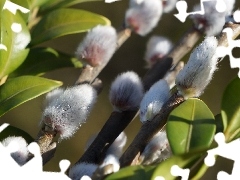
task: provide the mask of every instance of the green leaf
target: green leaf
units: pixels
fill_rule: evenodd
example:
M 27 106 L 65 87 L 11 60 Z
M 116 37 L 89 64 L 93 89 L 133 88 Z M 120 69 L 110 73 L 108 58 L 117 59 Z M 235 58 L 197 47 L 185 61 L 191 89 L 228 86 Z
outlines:
M 78 33 L 85 32 L 99 24 L 105 25 L 109 25 L 110 21 L 106 18 L 97 14 L 82 10 L 72 9 L 58 9 L 56 10 L 51 12 L 42 18 L 40 22 L 34 27 L 32 34 L 32 40 L 31 45 L 34 45 L 65 35 Z
M 224 131 L 225 137 L 228 142 L 236 138 L 240 137 L 240 80 L 239 78 L 235 78 L 227 87 L 224 92 L 222 100 L 221 111 L 224 127 Z
M 189 99 L 184 102 L 170 113 L 167 123 L 167 134 L 168 138 L 173 154 L 184 154 L 190 152 L 194 152 L 203 150 L 208 148 L 211 144 L 213 140 L 215 132 L 216 127 L 213 114 L 212 113 L 204 102 L 198 99 Z
M 138 180 L 145 180 L 150 179 L 151 176 L 155 168 L 154 166 L 145 166 L 147 167 L 141 166 L 130 166 L 123 168 L 118 171 L 118 172 L 111 175 L 106 178 L 105 180 Z
M 29 1 L 27 0 L 11 0 L 12 3 L 16 3 L 15 4 L 20 6 L 24 8 L 29 10 Z M 25 21 L 26 23 L 28 20 L 29 16 L 29 12 L 27 13 L 23 13 L 22 11 L 18 10 L 18 11 L 21 15 Z
M 9 80 L 4 84 L 0 87 L 0 116 L 1 116 L 10 110 L 19 105 L 25 102 L 43 94 L 52 90 L 62 85 L 62 83 L 58 81 L 49 80 L 49 79 L 31 76 L 21 76 L 23 77 L 14 78 Z
M 22 65 L 15 71 L 9 76 L 11 77 L 15 77 L 23 75 L 41 75 L 45 73 L 46 72 L 54 70 L 61 68 L 68 67 L 81 68 L 82 66 L 81 62 L 75 58 L 69 56 L 63 53 L 58 52 L 55 50 L 51 48 L 35 48 L 31 49 L 28 56 Z
M 28 0 L 29 4 L 31 10 L 36 7 L 40 7 L 44 5 L 44 4 L 53 1 L 51 0 Z
M 221 114 L 217 114 L 215 117 L 216 125 L 216 133 L 221 132 L 223 132 L 224 126 L 223 127 L 223 122 Z
M 66 0 L 68 1 L 64 0 L 52 0 L 50 1 L 49 1 L 41 7 L 40 12 L 41 13 L 47 12 L 51 10 L 65 7 L 69 7 L 77 4 L 85 2 L 98 1 L 105 1 L 103 0 Z
M 27 142 L 28 143 L 30 143 L 34 141 L 34 139 L 26 132 L 21 129 L 18 128 L 10 125 L 8 125 L 4 130 L 0 132 L 0 141 L 1 141 L 10 136 L 20 136 L 24 138 Z
M 1 2 L 0 0 L 0 10 L 2 10 L 6 0 L 2 0 Z
M 0 22 L 0 42 L 1 46 L 0 51 L 0 79 L 12 72 L 18 67 L 20 66 L 27 56 L 29 50 L 24 48 L 29 44 L 30 40 L 30 35 L 27 27 L 26 24 L 20 14 L 18 13 L 15 15 L 8 10 L 6 9 L 1 11 Z M 13 27 L 17 27 L 14 32 L 12 29 Z
M 184 168 L 188 168 L 198 160 L 200 156 L 199 154 L 193 154 L 193 155 L 175 156 L 173 156 L 165 161 L 161 162 L 157 167 L 152 175 L 151 180 L 155 180 L 157 177 L 161 176 L 165 178 L 167 180 L 174 180 L 177 178 L 171 174 L 171 170 L 172 166 L 177 165 L 181 168 L 186 169 Z

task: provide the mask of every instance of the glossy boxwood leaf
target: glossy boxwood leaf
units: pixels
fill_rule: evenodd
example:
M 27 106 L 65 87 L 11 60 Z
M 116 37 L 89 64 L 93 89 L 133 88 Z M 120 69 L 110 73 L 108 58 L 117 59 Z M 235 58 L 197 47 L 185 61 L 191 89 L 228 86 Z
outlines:
M 221 111 L 222 118 L 223 120 L 225 137 L 227 141 L 230 141 L 236 138 L 240 137 L 240 80 L 239 78 L 235 78 L 227 87 L 224 92 L 222 100 Z
M 20 136 L 22 137 L 29 143 L 33 142 L 34 140 L 29 134 L 21 129 L 18 128 L 10 125 L 8 125 L 4 130 L 0 132 L 0 141 L 1 141 L 10 136 Z
M 68 67 L 80 68 L 82 67 L 82 63 L 78 60 L 77 59 L 63 53 L 61 53 L 51 48 L 35 48 L 31 49 L 28 55 L 28 56 L 22 65 L 15 71 L 9 76 L 11 77 L 15 77 L 23 75 L 41 75 L 45 73 L 46 72 L 54 70 L 61 68 Z
M 201 151 L 199 150 L 207 149 L 211 144 L 213 140 L 216 128 L 214 117 L 212 113 L 203 101 L 196 99 L 192 98 L 187 100 L 184 102 L 170 113 L 167 124 L 167 134 L 168 138 L 173 154 L 184 154 L 190 152 Z
M 62 83 L 58 81 L 55 81 L 44 78 L 32 76 L 20 76 L 22 77 L 13 78 L 9 80 L 4 84 L 0 87 L 0 116 L 1 116 L 10 110 L 19 105 L 25 102 L 43 94 L 52 90 L 62 85 Z
M 171 172 L 171 170 L 172 166 L 177 165 L 181 168 L 185 169 L 186 168 L 191 168 L 192 163 L 193 164 L 199 159 L 200 155 L 198 154 L 194 154 L 190 155 L 178 156 L 173 156 L 165 161 L 162 162 L 157 166 L 152 175 L 151 180 L 156 180 L 157 177 L 161 177 L 161 176 L 165 178 L 165 180 L 174 180 L 178 177 L 172 175 Z
M 68 1 L 64 0 L 53 0 L 49 1 L 41 7 L 40 12 L 41 13 L 47 12 L 54 9 L 66 7 L 69 7 L 80 3 L 94 1 L 105 1 L 103 0 L 66 0 Z
M 111 175 L 106 178 L 105 180 L 145 180 L 150 179 L 155 168 L 154 166 L 145 166 L 147 167 L 141 166 L 130 166 L 123 168 L 118 171 L 118 172 Z
M 25 59 L 27 55 L 29 50 L 24 48 L 29 44 L 30 40 L 30 35 L 27 27 L 23 19 L 19 13 L 14 14 L 9 11 L 9 10 L 6 9 L 1 11 L 0 20 L 0 42 L 1 46 L 0 51 L 0 79 L 7 75 L 16 69 L 16 68 L 20 66 Z
M 32 40 L 31 44 L 34 45 L 65 35 L 78 33 L 85 32 L 99 24 L 105 25 L 109 25 L 110 21 L 106 18 L 97 14 L 82 10 L 66 8 L 67 9 L 58 9 L 51 12 L 44 16 L 41 20 L 34 28 L 32 34 Z

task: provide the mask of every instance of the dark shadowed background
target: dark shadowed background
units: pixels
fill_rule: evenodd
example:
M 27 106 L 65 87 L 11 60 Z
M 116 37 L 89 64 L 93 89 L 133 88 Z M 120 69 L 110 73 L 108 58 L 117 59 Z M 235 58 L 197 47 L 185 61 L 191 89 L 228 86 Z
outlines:
M 43 168 L 48 171 L 60 171 L 58 164 L 61 159 L 69 159 L 73 165 L 83 153 L 86 142 L 90 136 L 95 134 L 100 130 L 112 111 L 112 107 L 108 99 L 108 95 L 110 84 L 119 73 L 131 70 L 136 71 L 142 78 L 148 69 L 144 69 L 145 63 L 143 59 L 145 51 L 146 42 L 151 35 L 157 35 L 166 36 L 174 42 L 176 42 L 191 25 L 191 20 L 188 18 L 186 22 L 182 23 L 172 15 L 177 12 L 176 10 L 168 14 L 164 14 L 157 27 L 150 34 L 145 37 L 141 37 L 135 34 L 132 34 L 131 38 L 117 51 L 107 66 L 102 72 L 99 77 L 103 82 L 104 88 L 98 98 L 98 101 L 87 121 L 71 139 L 62 141 L 58 146 L 55 157 Z M 24 130 L 34 137 L 36 136 L 39 129 L 39 121 L 41 117 L 43 96 L 41 96 L 22 105 L 12 110 L 0 118 L 1 124 L 5 122 Z M 221 97 L 226 86 L 233 78 L 237 76 L 238 69 L 230 69 L 228 58 L 225 58 L 220 64 L 218 70 L 214 76 L 212 83 L 208 86 L 204 93 L 200 98 L 207 104 L 214 114 L 220 113 Z M 120 27 L 123 21 L 125 11 L 128 6 L 128 0 L 123 0 L 109 4 L 102 2 L 92 2 L 79 4 L 79 5 L 73 7 L 91 11 L 105 16 L 111 20 L 113 26 L 116 28 Z M 49 45 L 59 50 L 73 55 L 79 42 L 81 41 L 85 34 L 77 34 L 59 38 L 47 43 Z M 45 74 L 44 77 L 57 80 L 63 81 L 65 86 L 72 86 L 82 70 L 78 69 L 66 68 Z M 128 137 L 128 144 L 130 143 L 136 134 L 140 127 L 140 122 L 137 117 L 129 126 L 125 131 Z M 201 0 L 196 0 L 192 1 L 188 0 L 190 5 L 198 3 Z M 234 55 L 240 57 L 240 52 L 239 49 L 234 51 Z M 237 0 L 236 7 L 240 7 L 240 1 Z M 186 62 L 189 56 L 187 54 L 183 60 Z

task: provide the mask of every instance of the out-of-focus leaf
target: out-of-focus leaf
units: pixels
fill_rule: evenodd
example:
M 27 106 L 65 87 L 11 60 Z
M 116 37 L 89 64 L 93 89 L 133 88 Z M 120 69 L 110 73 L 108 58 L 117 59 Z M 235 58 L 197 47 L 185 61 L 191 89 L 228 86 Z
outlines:
M 40 7 L 44 5 L 44 4 L 52 1 L 54 0 L 28 0 L 30 8 L 31 9 L 35 8 L 36 7 Z
M 32 76 L 23 76 L 15 78 L 9 80 L 4 84 L 0 87 L 0 116 L 1 116 L 10 110 L 19 105 L 25 102 L 43 94 L 52 90 L 62 85 L 62 83 L 58 81 L 55 81 L 44 78 Z
M 11 2 L 17 4 L 15 5 L 20 6 L 29 10 L 29 1 L 27 0 L 11 0 Z M 21 14 L 21 15 L 25 21 L 26 23 L 28 21 L 29 15 L 29 11 L 28 13 L 24 13 L 20 10 L 17 11 Z
M 82 66 L 81 62 L 75 58 L 69 56 L 63 53 L 58 52 L 55 50 L 51 48 L 35 48 L 31 49 L 28 56 L 22 65 L 15 71 L 9 76 L 11 77 L 15 77 L 23 75 L 41 75 L 45 73 L 46 72 L 54 70 L 61 68 L 68 67 L 81 68 Z
M 208 148 L 211 144 L 213 140 L 216 128 L 213 114 L 212 113 L 204 102 L 198 99 L 189 99 L 183 103 L 171 112 L 168 119 L 167 124 L 167 134 L 168 138 L 173 154 L 184 154 L 190 152 L 194 152 L 203 150 Z
M 216 133 L 221 132 L 223 132 L 224 126 L 223 127 L 223 122 L 221 114 L 217 114 L 215 117 L 216 125 Z
M 34 27 L 32 34 L 32 40 L 31 45 L 34 45 L 65 35 L 78 33 L 85 32 L 99 24 L 105 25 L 109 25 L 110 21 L 106 18 L 97 14 L 82 10 L 74 9 L 69 9 L 65 8 L 67 9 L 58 9 L 54 11 L 51 12 L 42 18 L 40 22 Z
M 24 48 L 29 44 L 30 40 L 30 35 L 27 27 L 26 24 L 21 16 L 18 12 L 14 14 L 7 9 L 5 9 L 1 11 L 0 20 L 0 72 L 0 79 L 12 72 L 18 67 L 20 66 L 25 59 L 29 51 L 29 50 Z
M 50 1 L 49 1 L 41 7 L 40 12 L 40 13 L 43 12 L 49 11 L 54 9 L 66 7 L 69 7 L 80 3 L 94 1 L 105 1 L 103 0 L 66 0 L 68 1 L 64 0 L 52 0 Z
M 222 100 L 221 113 L 223 121 L 224 127 L 224 132 L 226 140 L 226 141 L 230 141 L 236 138 L 240 137 L 240 79 L 238 78 L 236 78 L 228 85 L 224 92 Z
M 193 155 L 175 156 L 173 156 L 165 161 L 161 162 L 156 168 L 153 174 L 152 175 L 151 180 L 155 180 L 158 177 L 163 177 L 167 180 L 174 180 L 178 177 L 172 175 L 171 172 L 171 168 L 176 165 L 183 169 L 188 168 L 190 168 L 192 164 L 193 164 L 199 159 L 200 155 L 199 154 L 195 154 Z
M 153 172 L 155 168 L 154 166 L 145 166 L 147 167 L 141 166 L 129 166 L 124 168 L 123 168 L 118 171 L 118 172 L 111 175 L 106 178 L 105 180 L 145 180 L 150 179 Z
M 10 136 L 20 136 L 22 137 L 29 143 L 33 142 L 34 140 L 29 134 L 21 129 L 18 128 L 10 125 L 8 125 L 4 130 L 0 132 L 0 141 L 1 141 Z

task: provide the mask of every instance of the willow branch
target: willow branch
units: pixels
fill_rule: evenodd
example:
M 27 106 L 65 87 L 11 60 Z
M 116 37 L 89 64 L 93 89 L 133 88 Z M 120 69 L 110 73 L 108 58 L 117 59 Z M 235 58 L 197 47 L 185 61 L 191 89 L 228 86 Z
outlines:
M 76 80 L 76 84 L 86 83 L 90 83 L 91 84 L 99 74 L 105 67 L 108 63 L 110 61 L 107 61 L 95 67 L 92 67 L 88 65 L 85 67 L 83 69 L 77 81 Z M 117 44 L 118 48 L 129 38 L 131 34 L 131 30 L 129 29 L 123 29 L 118 32 L 118 40 Z
M 105 146 L 113 143 L 113 142 L 116 138 L 128 125 L 134 117 L 137 111 L 127 111 L 123 112 L 112 112 L 112 113 L 99 133 L 93 142 L 79 160 L 78 162 L 86 162 L 99 164 L 102 159 L 101 158 L 101 153 L 105 151 L 104 150 Z
M 144 149 L 147 144 L 157 132 L 159 132 L 165 125 L 167 121 L 168 116 L 172 110 L 182 103 L 185 99 L 181 96 L 177 95 L 175 92 L 163 106 L 161 110 L 158 115 L 155 116 L 151 121 L 147 122 L 143 125 L 142 126 L 139 132 L 133 141 L 125 152 L 120 159 L 121 168 L 122 167 L 137 164 L 138 158 L 141 153 Z
M 193 27 L 191 27 L 182 37 L 179 41 L 173 48 L 167 56 L 162 59 L 159 59 L 155 66 L 146 73 L 143 79 L 144 86 L 145 90 L 147 90 L 157 81 L 162 78 L 163 78 L 163 73 L 165 76 L 165 74 L 171 67 L 176 65 L 193 47 L 197 42 L 201 36 L 201 33 Z
M 99 163 L 101 159 L 104 155 L 105 150 L 107 149 L 118 136 L 127 126 L 132 120 L 138 111 L 134 111 L 130 112 L 124 111 L 126 112 L 118 112 L 120 113 L 113 112 L 110 117 L 107 121 L 94 141 L 81 157 L 78 162 L 86 162 Z M 194 28 L 190 28 L 184 35 L 177 44 L 171 51 L 168 56 L 164 57 L 165 58 L 159 60 L 154 67 L 147 72 L 143 79 L 143 82 L 145 90 L 146 91 L 156 82 L 160 79 L 164 78 L 165 75 L 170 71 L 171 67 L 175 67 L 181 58 L 191 50 L 200 37 L 201 34 Z M 78 83 L 86 79 L 88 75 L 84 78 L 79 78 L 82 80 L 78 80 Z M 90 76 L 91 78 L 88 79 L 88 83 L 94 77 Z M 90 71 L 95 71 L 93 67 Z
M 165 125 L 167 121 L 167 118 L 170 112 L 181 103 L 185 100 L 181 97 L 174 94 L 169 100 L 163 107 L 163 108 L 159 113 L 158 115 L 153 118 L 153 120 L 142 126 L 139 132 L 133 141 L 125 152 L 120 159 L 121 167 L 123 167 L 129 165 L 137 164 L 138 158 L 144 149 L 147 144 L 155 134 L 161 130 Z M 238 24 L 234 24 L 230 23 L 225 25 L 227 26 L 225 27 L 230 27 L 233 31 L 233 37 L 231 38 L 236 38 L 240 33 L 240 25 Z M 225 33 L 221 33 L 219 37 L 218 38 L 218 46 L 227 46 L 228 42 L 227 43 L 227 38 Z

